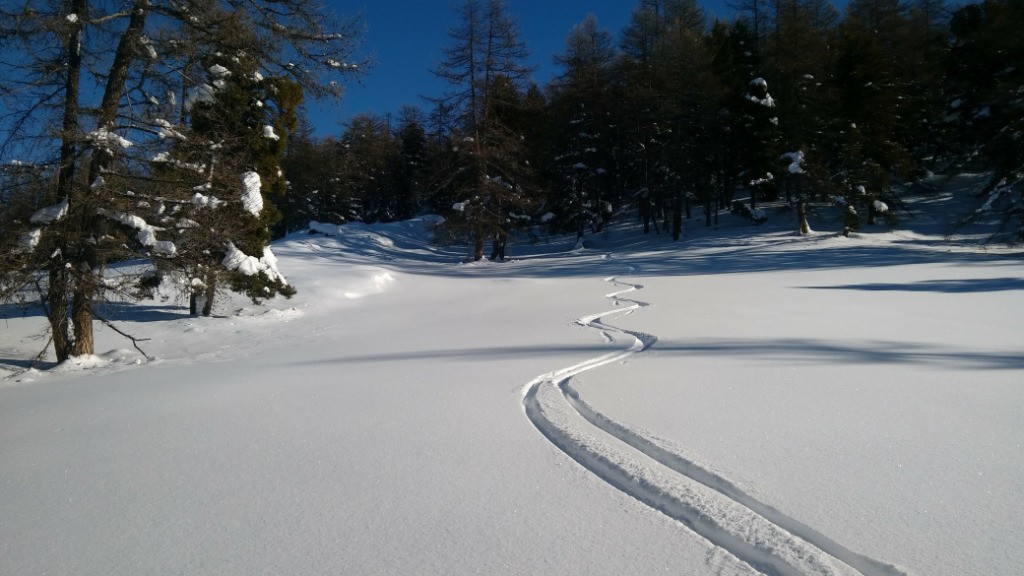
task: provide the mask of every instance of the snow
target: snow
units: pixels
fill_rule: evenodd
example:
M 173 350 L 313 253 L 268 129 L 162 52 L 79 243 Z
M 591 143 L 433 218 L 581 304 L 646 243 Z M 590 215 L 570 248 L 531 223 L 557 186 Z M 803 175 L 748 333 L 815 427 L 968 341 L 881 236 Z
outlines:
M 749 186 L 754 187 L 774 181 L 774 176 L 771 172 L 767 172 L 765 176 L 751 180 L 749 183 Z
M 225 203 L 214 196 L 207 196 L 198 191 L 197 190 L 191 199 L 192 204 L 200 208 L 210 208 L 215 209 Z M 208 183 L 195 188 L 200 188 L 204 190 L 207 190 L 213 186 Z
M 252 276 L 263 272 L 272 280 L 278 280 L 287 283 L 279 270 L 276 257 L 270 247 L 265 247 L 262 256 L 259 258 L 245 254 L 233 244 L 229 242 L 222 264 L 229 270 L 236 270 L 245 275 Z
M 0 339 L 0 574 L 587 574 L 829 574 L 963 576 L 1024 573 L 1024 388 L 1024 338 L 1017 313 L 1024 284 L 1020 249 L 982 248 L 965 237 L 945 238 L 948 226 L 936 216 L 956 199 L 932 192 L 897 231 L 796 235 L 777 214 L 757 228 L 724 212 L 720 228 L 690 227 L 682 244 L 619 224 L 573 248 L 576 235 L 511 244 L 508 263 L 464 262 L 465 247 L 428 245 L 437 217 L 390 224 L 317 225 L 272 245 L 298 294 L 256 308 L 241 296 L 217 303 L 222 318 L 189 318 L 171 287 L 141 306 L 111 304 L 105 316 L 142 341 L 148 360 L 113 331 L 97 326 L 97 352 L 48 371 L 27 368 L 40 347 L 41 315 L 9 311 Z M 835 220 L 819 220 L 814 229 L 837 229 Z
M 190 88 L 186 94 L 184 105 L 185 111 L 190 111 L 196 103 L 213 103 L 215 100 L 215 87 L 204 83 Z
M 772 96 L 768 93 L 768 86 L 767 81 L 762 78 L 754 78 L 749 82 L 749 86 L 765 93 L 763 97 L 748 92 L 744 95 L 746 99 L 755 104 L 769 108 L 774 108 L 776 105 L 775 101 Z
M 790 162 L 787 169 L 790 174 L 801 174 L 805 173 L 803 166 L 805 159 L 804 152 L 797 150 L 799 151 L 786 153 L 781 156 L 781 160 L 786 160 Z
M 358 64 L 350 64 L 342 62 L 332 59 L 327 59 L 326 64 L 333 68 L 341 70 L 356 70 L 359 68 Z
M 30 223 L 45 224 L 49 224 L 53 222 L 61 220 L 67 214 L 69 207 L 68 199 L 64 198 L 57 204 L 43 208 L 35 212 L 30 218 Z
M 169 122 L 163 119 L 157 119 L 153 122 L 159 127 L 158 134 L 159 138 L 163 139 L 168 138 L 180 140 L 184 141 L 187 138 L 180 132 Z
M 258 173 L 252 171 L 248 171 L 242 174 L 242 179 L 243 189 L 241 199 L 243 209 L 258 217 L 263 209 L 263 198 L 261 194 L 261 179 Z
M 137 230 L 136 238 L 140 244 L 150 248 L 155 255 L 172 258 L 177 255 L 177 246 L 171 241 L 157 240 L 157 232 L 164 229 L 151 225 L 138 215 L 112 211 L 100 208 L 97 213 L 130 228 Z
M 222 79 L 230 75 L 231 73 L 227 68 L 222 65 L 218 64 L 214 64 L 208 68 L 208 71 L 213 78 L 218 79 Z
M 275 132 L 273 126 L 269 125 L 265 125 L 263 129 L 263 137 L 274 140 L 278 140 L 281 138 Z
M 17 252 L 24 254 L 31 253 L 39 244 L 42 238 L 42 228 L 36 228 L 23 233 L 19 238 Z
M 120 136 L 114 132 L 106 128 L 100 128 L 91 132 L 87 136 L 93 146 L 107 150 L 112 150 L 114 146 L 124 149 L 134 146 L 132 142 Z
M 152 43 L 151 39 L 146 36 L 142 36 L 140 39 L 140 43 L 146 51 L 147 55 L 151 60 L 155 60 L 158 58 L 158 54 L 155 49 Z

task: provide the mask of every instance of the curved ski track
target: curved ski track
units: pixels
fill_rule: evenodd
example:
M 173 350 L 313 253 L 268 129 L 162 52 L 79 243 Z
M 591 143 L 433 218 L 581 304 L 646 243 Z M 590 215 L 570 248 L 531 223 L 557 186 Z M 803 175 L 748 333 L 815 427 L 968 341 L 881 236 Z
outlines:
M 602 414 L 584 401 L 570 383 L 573 376 L 645 351 L 657 341 L 656 336 L 620 329 L 604 322 L 605 317 L 630 314 L 646 306 L 644 302 L 622 298 L 624 294 L 642 290 L 643 286 L 621 282 L 614 276 L 604 280 L 622 289 L 606 295 L 617 308 L 579 318 L 577 324 L 599 330 L 606 342 L 614 342 L 616 336 L 632 339 L 630 346 L 540 376 L 523 386 L 523 403 L 526 415 L 538 430 L 559 449 L 591 472 L 617 489 L 677 521 L 766 576 L 836 575 L 887 576 L 907 576 L 895 567 L 852 551 L 811 528 L 748 495 L 732 483 Z M 628 274 L 635 274 L 640 270 L 632 266 Z

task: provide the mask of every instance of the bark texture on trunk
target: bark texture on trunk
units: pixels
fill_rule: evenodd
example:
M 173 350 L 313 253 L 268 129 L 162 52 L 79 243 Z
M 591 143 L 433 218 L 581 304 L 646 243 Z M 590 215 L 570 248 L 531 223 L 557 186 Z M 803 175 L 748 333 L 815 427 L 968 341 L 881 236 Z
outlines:
M 56 268 L 49 271 L 48 316 L 53 340 L 55 356 L 58 362 L 63 362 L 71 355 L 71 341 L 69 335 L 68 301 L 69 297 L 69 290 L 67 274 L 65 268 Z
M 482 230 L 478 227 L 474 234 L 474 252 L 473 261 L 479 261 L 483 259 L 484 245 L 484 235 Z
M 86 263 L 81 263 L 76 277 L 71 306 L 74 341 L 71 352 L 72 356 L 89 355 L 94 354 L 93 317 L 93 301 L 95 294 L 95 287 L 91 281 L 97 273 Z
M 60 156 L 56 194 L 60 198 L 67 198 L 70 202 L 74 197 L 74 184 L 78 151 L 79 128 L 78 123 L 82 53 L 83 21 L 79 19 L 72 24 L 74 28 L 67 41 L 68 64 L 64 85 L 64 96 Z M 69 280 L 70 275 L 62 257 L 50 259 L 48 295 L 48 320 L 50 324 L 56 358 L 59 363 L 71 357 L 73 343 L 69 334 L 70 322 L 68 315 L 72 287 Z M 65 3 L 69 14 L 85 15 L 87 6 L 86 0 L 69 0 Z M 65 237 L 59 245 L 61 256 L 72 253 Z

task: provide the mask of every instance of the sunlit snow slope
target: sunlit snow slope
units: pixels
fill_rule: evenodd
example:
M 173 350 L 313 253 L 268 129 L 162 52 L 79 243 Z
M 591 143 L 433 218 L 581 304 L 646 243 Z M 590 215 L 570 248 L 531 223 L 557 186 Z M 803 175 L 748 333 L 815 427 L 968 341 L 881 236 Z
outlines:
M 706 234 L 697 224 L 680 244 L 625 229 L 590 239 L 583 248 L 564 238 L 513 247 L 511 262 L 464 264 L 462 250 L 428 246 L 430 219 L 383 226 L 315 227 L 321 233 L 296 235 L 273 247 L 298 296 L 257 307 L 238 299 L 217 304 L 221 318 L 189 318 L 174 297 L 109 309 L 119 328 L 141 339 L 146 359 L 110 329 L 99 329 L 100 355 L 44 371 L 26 367 L 46 341 L 39 311 L 8 310 L 0 343 L 0 574 L 745 574 L 980 575 L 1024 573 L 1024 333 L 1018 328 L 1024 285 L 1019 252 L 953 244 L 930 230 L 798 237 L 777 228 L 724 227 Z

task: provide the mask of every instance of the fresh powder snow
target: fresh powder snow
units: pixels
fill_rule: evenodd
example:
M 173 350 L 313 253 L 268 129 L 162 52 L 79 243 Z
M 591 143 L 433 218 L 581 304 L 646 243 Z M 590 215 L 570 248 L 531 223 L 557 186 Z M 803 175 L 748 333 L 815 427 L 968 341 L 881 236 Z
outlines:
M 622 224 L 577 243 L 576 235 L 510 244 L 507 263 L 467 262 L 467 247 L 430 245 L 437 217 L 390 224 L 314 225 L 273 245 L 273 266 L 287 273 L 298 295 L 256 306 L 238 295 L 217 301 L 218 318 L 190 317 L 176 287 L 168 285 L 142 304 L 106 304 L 104 317 L 140 340 L 145 356 L 114 331 L 97 326 L 97 354 L 56 365 L 31 363 L 45 343 L 42 311 L 7 309 L 0 348 L 0 574 L 532 574 L 597 575 L 646 574 L 957 576 L 1024 573 L 1024 387 L 1024 338 L 1017 316 L 1024 284 L 1020 250 L 979 247 L 983 235 L 969 228 L 949 239 L 942 219 L 956 199 L 947 193 L 893 230 L 871 226 L 847 238 L 833 231 L 796 236 L 790 214 L 765 205 L 768 221 L 758 227 L 727 213 L 717 229 L 691 223 L 678 244 Z M 813 215 L 815 230 L 837 229 L 838 221 Z

